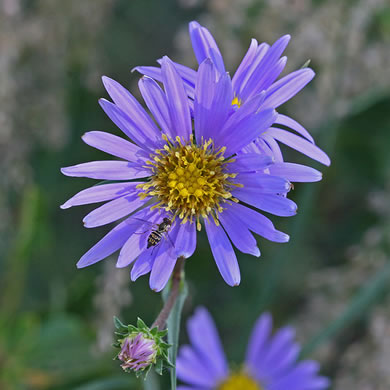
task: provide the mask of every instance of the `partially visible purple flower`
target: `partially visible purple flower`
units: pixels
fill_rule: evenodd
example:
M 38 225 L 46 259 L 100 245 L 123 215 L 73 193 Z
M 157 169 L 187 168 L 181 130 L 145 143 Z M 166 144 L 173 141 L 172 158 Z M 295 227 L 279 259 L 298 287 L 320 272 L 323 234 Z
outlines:
M 123 340 L 120 353 L 117 355 L 118 359 L 122 361 L 121 367 L 126 371 L 137 371 L 146 369 L 150 365 L 155 363 L 157 354 L 157 347 L 155 341 L 152 339 L 145 338 L 145 336 L 141 333 L 136 334 L 138 335 L 128 336 Z
M 205 308 L 198 308 L 187 324 L 188 333 L 191 343 L 180 348 L 176 363 L 178 377 L 185 385 L 179 386 L 177 390 L 321 390 L 328 389 L 329 379 L 318 375 L 319 366 L 317 362 L 308 360 L 298 361 L 300 347 L 294 340 L 295 331 L 290 327 L 281 328 L 272 336 L 272 316 L 267 313 L 261 315 L 256 323 L 248 344 L 245 361 L 240 369 L 230 370 L 214 322 Z
M 284 35 L 271 46 L 266 43 L 258 44 L 257 39 L 252 39 L 249 49 L 232 77 L 232 86 L 233 90 L 232 107 L 237 110 L 245 103 L 260 93 L 265 93 L 264 100 L 261 104 L 263 109 L 268 108 L 276 109 L 294 96 L 312 80 L 315 74 L 313 70 L 309 68 L 299 69 L 277 80 L 286 65 L 287 60 L 286 56 L 281 57 L 290 39 L 290 35 Z M 278 114 L 274 124 L 266 131 L 261 133 L 256 140 L 245 148 L 245 152 L 259 152 L 271 156 L 278 162 L 283 162 L 283 157 L 278 142 L 282 143 L 326 165 L 330 165 L 330 159 L 321 149 L 316 146 L 312 137 L 306 129 L 295 120 L 285 115 Z M 222 55 L 211 33 L 197 22 L 193 21 L 189 25 L 189 31 L 194 52 L 199 65 L 207 58 L 212 58 L 220 75 L 226 74 L 225 66 Z M 184 81 L 187 93 L 190 99 L 194 98 L 197 74 L 195 70 L 176 63 L 176 68 Z M 161 81 L 161 68 L 146 66 L 138 66 L 135 70 Z M 295 132 L 287 131 L 282 127 L 289 128 Z

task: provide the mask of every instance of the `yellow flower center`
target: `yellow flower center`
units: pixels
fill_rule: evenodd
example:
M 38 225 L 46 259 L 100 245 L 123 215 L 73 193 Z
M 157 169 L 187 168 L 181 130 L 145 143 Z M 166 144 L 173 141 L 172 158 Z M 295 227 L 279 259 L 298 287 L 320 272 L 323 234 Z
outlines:
M 226 160 L 224 156 L 225 148 L 215 149 L 212 139 L 204 142 L 199 146 L 193 143 L 192 136 L 190 142 L 183 142 L 178 136 L 173 142 L 163 135 L 166 143 L 162 149 L 156 150 L 147 163 L 152 172 L 150 181 L 141 184 L 137 187 L 144 189 L 140 195 L 142 198 L 151 197 L 156 197 L 159 202 L 155 207 L 162 208 L 173 213 L 173 218 L 178 216 L 184 223 L 188 221 L 192 222 L 196 221 L 198 230 L 200 230 L 200 216 L 207 219 L 210 215 L 218 226 L 218 213 L 223 211 L 222 204 L 228 200 L 237 201 L 230 192 L 233 186 L 241 186 L 230 181 L 237 175 L 226 171 L 226 164 L 235 160 L 230 159 Z
M 235 96 L 231 103 L 231 105 L 236 105 L 239 109 L 242 103 L 242 100 L 240 99 L 236 96 Z
M 247 374 L 243 372 L 239 372 L 241 373 L 236 373 L 232 374 L 229 378 L 220 384 L 217 389 L 220 390 L 262 390 L 258 383 L 254 380 Z

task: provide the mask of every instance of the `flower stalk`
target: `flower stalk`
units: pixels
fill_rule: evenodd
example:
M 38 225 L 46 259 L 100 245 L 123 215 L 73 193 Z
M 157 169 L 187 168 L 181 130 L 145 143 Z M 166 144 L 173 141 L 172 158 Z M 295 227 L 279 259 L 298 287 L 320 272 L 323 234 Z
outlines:
M 181 283 L 183 279 L 183 275 L 184 265 L 185 260 L 184 256 L 180 256 L 177 260 L 175 267 L 172 274 L 171 289 L 168 298 L 165 303 L 158 316 L 154 322 L 152 328 L 156 327 L 160 330 L 163 330 L 165 327 L 169 316 L 176 302 L 180 292 Z

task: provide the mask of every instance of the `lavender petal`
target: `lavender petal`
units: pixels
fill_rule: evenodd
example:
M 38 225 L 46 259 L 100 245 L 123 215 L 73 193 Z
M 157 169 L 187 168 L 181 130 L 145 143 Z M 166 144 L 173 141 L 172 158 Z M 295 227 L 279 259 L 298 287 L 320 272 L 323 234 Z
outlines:
M 319 148 L 315 145 L 301 137 L 284 130 L 277 128 L 272 127 L 264 134 L 266 134 L 274 138 L 278 141 L 283 143 L 288 146 L 327 166 L 331 165 L 330 164 L 330 160 L 326 153 Z
M 79 177 L 83 177 L 106 180 L 130 180 L 150 176 L 151 171 L 147 169 L 138 167 L 138 164 L 131 163 L 124 161 L 94 161 L 67 167 L 61 168 L 61 172 L 66 176 Z
M 233 286 L 238 286 L 240 282 L 240 272 L 236 256 L 232 246 L 226 234 L 223 230 L 221 226 L 216 226 L 214 222 L 205 223 L 206 231 L 211 249 L 218 268 L 223 278 L 228 285 Z

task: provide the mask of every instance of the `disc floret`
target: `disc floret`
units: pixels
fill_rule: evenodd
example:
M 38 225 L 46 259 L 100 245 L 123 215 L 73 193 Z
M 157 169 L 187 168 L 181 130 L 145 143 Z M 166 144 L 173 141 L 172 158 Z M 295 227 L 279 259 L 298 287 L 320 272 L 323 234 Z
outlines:
M 141 197 L 156 197 L 159 202 L 156 206 L 172 213 L 174 219 L 177 215 L 184 223 L 188 221 L 192 222 L 196 221 L 198 230 L 200 230 L 199 217 L 208 219 L 210 215 L 218 226 L 218 213 L 223 211 L 223 203 L 229 199 L 235 201 L 231 193 L 232 188 L 239 185 L 232 181 L 237 175 L 227 171 L 227 164 L 234 160 L 224 158 L 226 147 L 216 148 L 212 139 L 206 141 L 202 140 L 200 145 L 195 144 L 192 137 L 189 142 L 184 142 L 180 137 L 176 137 L 174 141 L 170 140 L 164 134 L 163 138 L 166 142 L 163 148 L 156 150 L 148 164 L 152 171 L 150 182 L 139 185 L 143 190 Z

